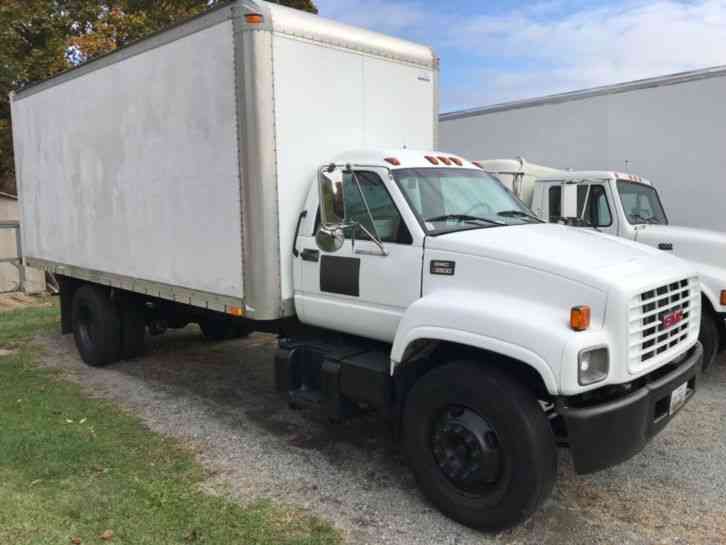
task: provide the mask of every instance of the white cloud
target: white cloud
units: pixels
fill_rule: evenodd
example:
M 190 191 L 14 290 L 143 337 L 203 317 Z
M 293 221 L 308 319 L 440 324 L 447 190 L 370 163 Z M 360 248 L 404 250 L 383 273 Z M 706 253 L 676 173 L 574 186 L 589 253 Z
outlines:
M 315 0 L 322 15 L 369 28 L 428 43 L 442 54 L 442 106 L 444 110 L 474 106 L 661 75 L 696 68 L 726 64 L 726 0 L 616 0 L 606 6 L 575 0 L 543 0 L 527 3 L 508 13 L 495 15 L 480 15 L 449 9 L 446 16 L 421 0 Z
M 457 50 L 473 52 L 472 67 L 475 73 L 477 61 L 495 58 L 512 68 L 498 71 L 490 70 L 479 74 L 477 85 L 488 85 L 479 94 L 481 101 L 494 102 L 608 84 L 726 63 L 726 0 L 704 0 L 687 3 L 659 0 L 654 2 L 631 2 L 614 7 L 595 8 L 578 11 L 566 16 L 550 20 L 537 19 L 532 14 L 514 14 L 503 17 L 478 17 L 470 21 L 463 31 L 449 38 L 448 45 Z M 461 88 L 458 93 L 472 98 L 477 94 L 474 86 L 470 86 L 468 94 Z M 455 106 L 457 99 L 446 102 Z

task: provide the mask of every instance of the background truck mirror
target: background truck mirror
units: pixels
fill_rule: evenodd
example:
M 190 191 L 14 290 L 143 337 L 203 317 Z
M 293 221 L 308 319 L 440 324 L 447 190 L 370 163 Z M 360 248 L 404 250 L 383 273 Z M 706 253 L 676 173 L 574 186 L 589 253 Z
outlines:
M 566 220 L 576 219 L 578 215 L 577 212 L 577 184 L 571 183 L 564 183 L 562 189 L 561 217 Z

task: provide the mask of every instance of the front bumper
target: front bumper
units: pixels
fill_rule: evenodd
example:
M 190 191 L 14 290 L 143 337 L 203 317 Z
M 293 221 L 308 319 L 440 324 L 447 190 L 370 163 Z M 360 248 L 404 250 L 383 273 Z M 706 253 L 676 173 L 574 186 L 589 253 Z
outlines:
M 614 399 L 585 406 L 571 406 L 568 399 L 558 400 L 557 412 L 563 417 L 576 472 L 581 474 L 594 472 L 623 462 L 640 452 L 650 439 L 662 430 L 676 413 L 670 414 L 670 394 L 683 383 L 688 382 L 686 403 L 690 400 L 695 392 L 697 371 L 701 368 L 703 350 L 700 342 L 694 346 L 680 365 L 666 374 L 645 382 L 636 389 Z

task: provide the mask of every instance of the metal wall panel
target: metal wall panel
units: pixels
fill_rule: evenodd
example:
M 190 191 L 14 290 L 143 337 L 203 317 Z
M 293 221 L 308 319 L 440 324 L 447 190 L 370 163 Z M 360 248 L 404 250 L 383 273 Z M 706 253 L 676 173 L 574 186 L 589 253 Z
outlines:
M 195 33 L 16 100 L 14 107 L 17 163 L 21 185 L 24 243 L 28 256 L 59 263 L 233 297 L 242 297 L 240 206 L 232 25 L 229 20 Z
M 659 85 L 594 94 L 571 100 L 533 100 L 531 105 L 514 103 L 510 109 L 495 108 L 481 113 L 444 114 L 440 123 L 440 147 L 474 159 L 502 158 L 523 156 L 529 161 L 549 166 L 579 170 L 625 170 L 649 179 L 659 191 L 672 224 L 726 231 L 726 215 L 722 202 L 725 191 L 726 154 L 723 150 L 726 139 L 726 74 L 717 76 L 686 78 Z

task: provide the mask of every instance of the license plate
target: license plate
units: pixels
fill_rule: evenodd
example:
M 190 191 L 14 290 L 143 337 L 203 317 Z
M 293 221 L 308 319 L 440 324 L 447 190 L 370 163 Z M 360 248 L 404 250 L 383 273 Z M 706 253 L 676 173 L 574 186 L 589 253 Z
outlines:
M 669 414 L 672 415 L 676 413 L 685 403 L 686 399 L 688 386 L 687 381 L 674 390 L 671 394 L 670 403 L 670 407 Z

